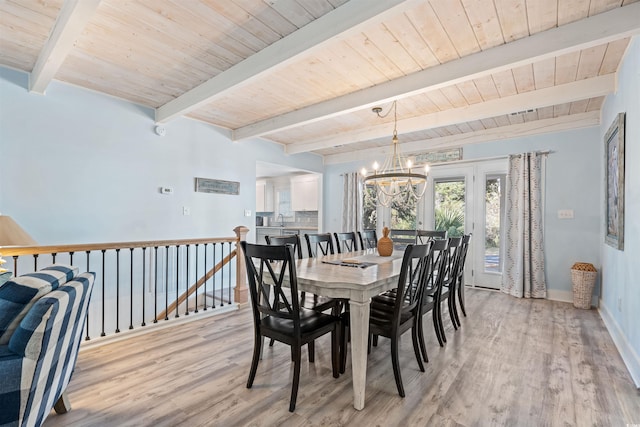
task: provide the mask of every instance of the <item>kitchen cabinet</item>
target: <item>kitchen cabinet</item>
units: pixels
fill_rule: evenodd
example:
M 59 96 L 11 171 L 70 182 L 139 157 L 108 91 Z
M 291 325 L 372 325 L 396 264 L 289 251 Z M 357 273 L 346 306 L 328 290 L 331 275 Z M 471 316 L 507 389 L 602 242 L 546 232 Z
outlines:
M 318 211 L 318 197 L 319 193 L 318 188 L 318 176 L 313 174 L 296 176 L 291 178 L 291 207 L 292 211 Z
M 273 184 L 267 181 L 256 181 L 256 205 L 255 212 L 273 212 Z

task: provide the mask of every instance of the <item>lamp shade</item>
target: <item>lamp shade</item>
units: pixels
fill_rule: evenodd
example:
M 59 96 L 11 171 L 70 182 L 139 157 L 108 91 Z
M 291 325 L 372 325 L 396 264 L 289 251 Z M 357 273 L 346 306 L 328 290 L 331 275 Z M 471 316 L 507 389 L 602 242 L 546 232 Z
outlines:
M 36 241 L 15 222 L 10 216 L 0 215 L 0 247 L 17 246 L 34 246 L 38 245 Z

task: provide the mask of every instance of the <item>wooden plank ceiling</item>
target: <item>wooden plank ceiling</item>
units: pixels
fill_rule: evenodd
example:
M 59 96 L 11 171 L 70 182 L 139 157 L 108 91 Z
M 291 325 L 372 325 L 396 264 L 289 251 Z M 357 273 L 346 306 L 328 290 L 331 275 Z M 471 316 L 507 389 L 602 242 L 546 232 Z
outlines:
M 158 124 L 184 115 L 228 130 L 234 140 L 258 137 L 283 144 L 287 153 L 315 152 L 331 163 L 355 160 L 361 150 L 387 150 L 393 128 L 393 113 L 381 119 L 371 112 L 372 106 L 382 106 L 384 114 L 397 99 L 398 132 L 405 153 L 452 147 L 522 135 L 597 125 L 604 97 L 615 90 L 615 75 L 631 37 L 640 32 L 640 3 L 632 0 L 391 0 L 380 2 L 359 0 L 5 0 L 0 3 L 0 65 L 30 73 L 31 90 L 42 93 L 52 78 L 154 108 Z

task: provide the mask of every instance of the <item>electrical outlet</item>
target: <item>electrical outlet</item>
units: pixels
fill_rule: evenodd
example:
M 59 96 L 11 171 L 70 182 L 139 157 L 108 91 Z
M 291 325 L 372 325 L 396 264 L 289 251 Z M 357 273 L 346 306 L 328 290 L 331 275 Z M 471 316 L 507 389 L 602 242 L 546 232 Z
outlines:
M 559 219 L 573 219 L 574 217 L 574 211 L 570 209 L 566 209 L 568 210 L 559 210 L 557 211 L 557 215 Z
M 190 207 L 188 207 L 184 206 L 183 209 L 183 215 L 185 216 L 189 216 L 191 214 Z
M 250 217 L 252 213 L 252 211 L 250 210 L 245 210 L 244 212 L 244 216 L 246 217 Z

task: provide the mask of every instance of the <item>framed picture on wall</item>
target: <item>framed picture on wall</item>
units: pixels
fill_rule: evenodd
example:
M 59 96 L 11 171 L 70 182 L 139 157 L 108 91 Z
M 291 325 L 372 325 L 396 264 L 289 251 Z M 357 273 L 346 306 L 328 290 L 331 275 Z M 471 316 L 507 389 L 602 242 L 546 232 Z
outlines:
M 625 113 L 619 113 L 614 120 L 607 132 L 604 139 L 606 153 L 605 158 L 606 163 L 605 166 L 605 218 L 606 222 L 605 227 L 606 232 L 605 237 L 605 242 L 611 246 L 619 250 L 624 250 L 624 180 L 624 169 L 625 163 L 624 159 L 625 147 Z

